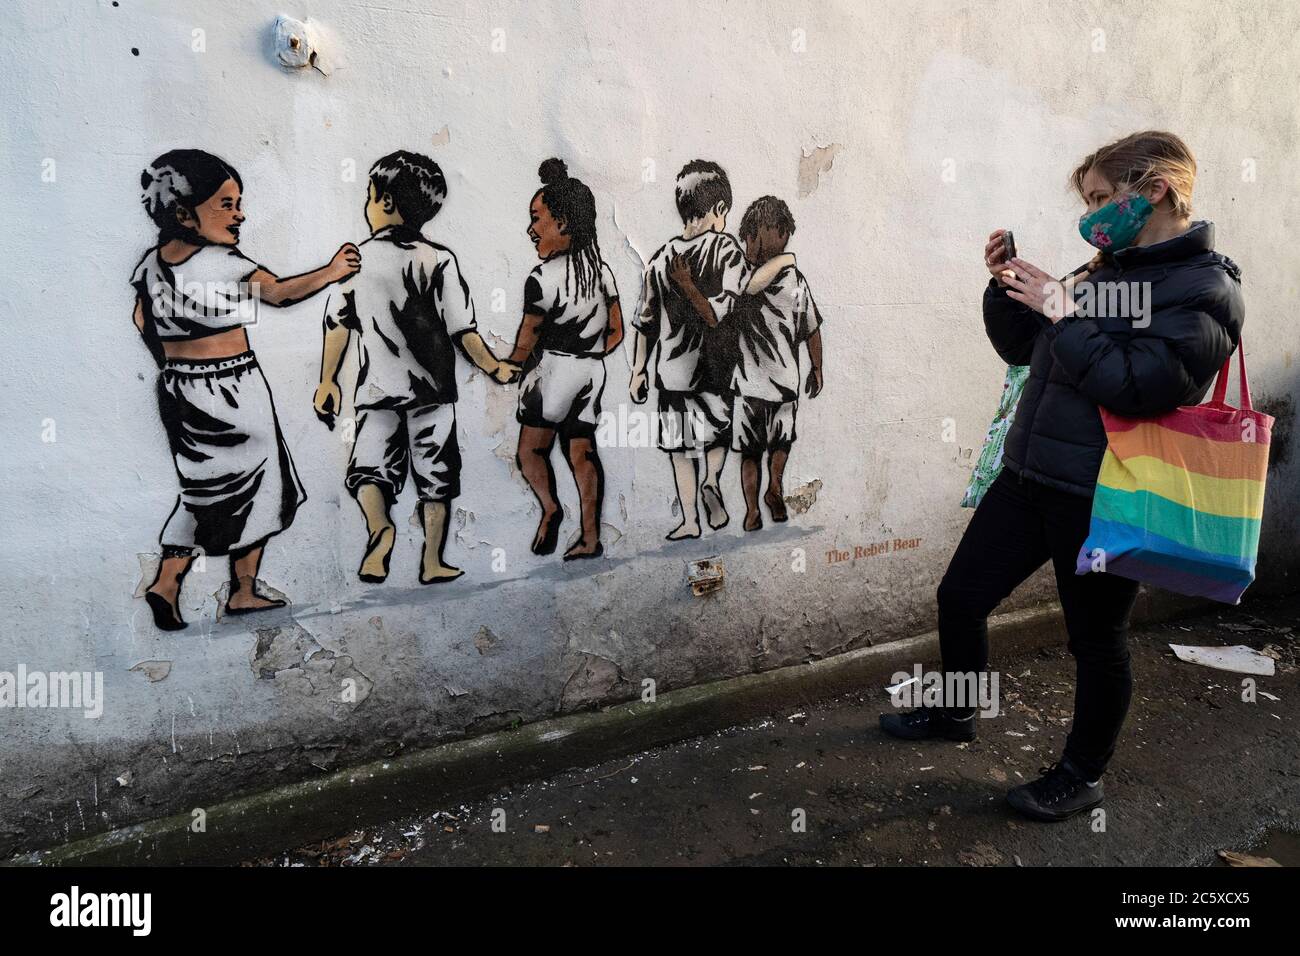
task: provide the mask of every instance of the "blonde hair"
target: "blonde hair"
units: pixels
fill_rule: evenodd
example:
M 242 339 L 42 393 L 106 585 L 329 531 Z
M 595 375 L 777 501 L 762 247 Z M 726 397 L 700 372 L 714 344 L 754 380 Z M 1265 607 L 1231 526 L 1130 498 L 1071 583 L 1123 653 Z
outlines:
M 1143 131 L 1131 134 L 1102 147 L 1084 159 L 1071 175 L 1071 183 L 1080 196 L 1084 197 L 1083 180 L 1087 173 L 1094 169 L 1116 187 L 1139 192 L 1156 179 L 1166 180 L 1173 213 L 1180 218 L 1189 218 L 1192 211 L 1191 200 L 1197 168 L 1194 157 L 1187 145 L 1176 135 L 1161 131 Z

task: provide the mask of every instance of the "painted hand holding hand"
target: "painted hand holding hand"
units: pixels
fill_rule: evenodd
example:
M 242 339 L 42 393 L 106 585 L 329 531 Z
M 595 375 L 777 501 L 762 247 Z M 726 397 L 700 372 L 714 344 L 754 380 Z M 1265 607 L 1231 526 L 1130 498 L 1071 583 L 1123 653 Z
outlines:
M 492 378 L 501 385 L 507 385 L 512 384 L 518 380 L 521 372 L 521 366 L 507 361 L 503 360 L 498 363 L 497 367 L 492 374 Z

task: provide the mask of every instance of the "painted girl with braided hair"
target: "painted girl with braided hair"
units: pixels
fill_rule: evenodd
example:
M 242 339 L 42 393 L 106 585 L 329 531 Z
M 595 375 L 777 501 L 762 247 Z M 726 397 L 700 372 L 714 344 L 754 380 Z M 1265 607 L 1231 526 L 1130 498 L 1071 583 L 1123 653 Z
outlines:
M 604 552 L 599 538 L 603 475 L 595 438 L 605 377 L 604 357 L 620 345 L 623 337 L 622 317 L 614 275 L 602 259 L 597 239 L 595 200 L 588 186 L 570 175 L 563 160 L 547 159 L 538 170 L 543 186 L 531 198 L 528 234 L 541 261 L 526 279 L 523 316 L 509 361 L 523 371 L 517 415 L 521 427 L 516 459 L 543 512 L 530 549 L 537 554 L 554 553 L 564 513 L 556 497 L 555 474 L 549 459 L 557 434 L 560 438 L 578 490 L 581 513 L 581 535 L 564 553 L 565 560 L 599 557 Z

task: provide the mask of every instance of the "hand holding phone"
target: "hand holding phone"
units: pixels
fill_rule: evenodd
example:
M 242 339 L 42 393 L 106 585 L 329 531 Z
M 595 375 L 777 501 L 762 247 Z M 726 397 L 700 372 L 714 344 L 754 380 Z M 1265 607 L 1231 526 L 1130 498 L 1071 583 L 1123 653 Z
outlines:
M 1017 255 L 1013 233 L 1009 230 L 998 229 L 989 236 L 985 249 L 985 263 L 990 273 L 1002 284 L 1003 273 L 1010 271 L 1009 260 Z

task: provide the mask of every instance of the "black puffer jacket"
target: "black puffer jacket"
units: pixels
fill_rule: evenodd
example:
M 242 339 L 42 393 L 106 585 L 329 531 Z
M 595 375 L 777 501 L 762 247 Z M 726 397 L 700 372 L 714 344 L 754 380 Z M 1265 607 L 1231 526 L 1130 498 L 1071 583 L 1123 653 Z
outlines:
M 1167 241 L 1106 254 L 1102 266 L 1077 284 L 1077 298 L 1086 282 L 1094 285 L 1094 318 L 1067 318 L 1053 325 L 1047 318 L 1008 297 L 994 279 L 984 293 L 983 311 L 987 335 L 1003 361 L 1031 367 L 1004 449 L 1004 465 L 1017 474 L 1068 492 L 1092 496 L 1107 442 L 1097 406 L 1130 417 L 1155 416 L 1202 400 L 1217 373 L 1240 339 L 1244 310 L 1238 266 L 1213 250 L 1214 224 L 1198 221 L 1185 233 Z M 1149 327 L 1139 328 L 1128 314 L 1106 314 L 1102 283 L 1149 283 Z

